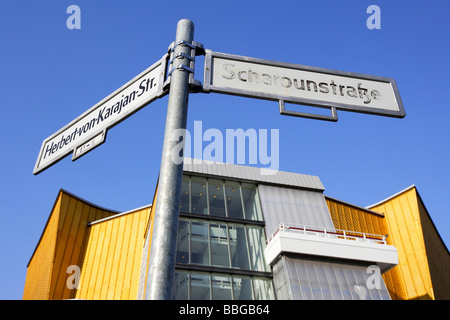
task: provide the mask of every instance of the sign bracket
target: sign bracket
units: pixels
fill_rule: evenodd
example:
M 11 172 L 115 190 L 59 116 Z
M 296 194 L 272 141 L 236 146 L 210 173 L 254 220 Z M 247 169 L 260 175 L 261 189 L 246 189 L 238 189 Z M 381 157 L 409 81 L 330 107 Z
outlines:
M 189 86 L 192 93 L 201 92 L 202 84 L 199 80 L 194 79 L 195 61 L 195 57 L 198 56 L 205 55 L 205 51 L 204 46 L 200 43 L 195 41 L 189 42 L 182 40 L 176 43 L 174 42 L 171 43 L 168 48 L 168 70 L 164 84 L 164 88 L 167 88 L 169 86 L 172 72 L 177 69 L 185 70 L 189 72 Z M 185 46 L 190 48 L 190 55 L 179 51 L 176 55 L 174 54 L 175 50 L 178 46 Z M 182 59 L 185 58 L 188 60 L 188 65 L 180 64 L 173 68 L 174 62 L 178 59 Z
M 290 102 L 283 100 L 279 100 L 279 110 L 281 115 L 285 115 L 299 117 L 312 119 L 328 121 L 337 122 L 338 120 L 337 112 L 336 107 L 331 107 L 329 108 L 331 112 L 331 116 L 314 114 L 306 113 L 303 112 L 286 110 L 285 107 L 285 102 Z
M 72 159 L 70 160 L 74 161 L 76 160 L 87 153 L 91 151 L 105 142 L 107 133 L 106 129 L 97 134 L 91 139 L 85 143 L 75 148 L 73 152 Z

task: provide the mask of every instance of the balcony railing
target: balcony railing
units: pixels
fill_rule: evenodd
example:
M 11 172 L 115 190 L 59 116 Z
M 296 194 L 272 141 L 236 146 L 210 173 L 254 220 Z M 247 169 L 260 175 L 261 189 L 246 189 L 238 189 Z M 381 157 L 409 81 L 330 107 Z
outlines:
M 312 226 L 290 224 L 284 223 L 280 223 L 271 234 L 267 237 L 266 244 L 267 244 L 280 232 L 289 232 L 298 233 L 306 235 L 310 235 L 325 238 L 341 239 L 368 243 L 372 243 L 386 245 L 386 236 L 374 234 L 352 231 Z

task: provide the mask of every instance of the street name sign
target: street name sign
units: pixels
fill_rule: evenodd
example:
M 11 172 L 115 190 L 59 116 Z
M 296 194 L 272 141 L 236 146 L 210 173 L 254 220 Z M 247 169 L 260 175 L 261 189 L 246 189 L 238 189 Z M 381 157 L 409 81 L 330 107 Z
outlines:
M 394 117 L 403 118 L 405 113 L 396 83 L 393 79 L 388 78 L 307 66 L 215 52 L 207 49 L 205 53 L 205 64 L 203 89 L 207 92 L 214 92 L 269 100 L 280 101 L 280 112 L 285 102 L 310 106 L 342 110 Z
M 73 152 L 72 162 L 101 144 L 105 141 L 107 130 L 119 123 L 156 99 L 161 97 L 168 92 L 163 89 L 166 67 L 167 53 L 161 59 L 121 87 L 99 102 L 77 118 L 43 141 L 33 172 L 33 174 L 38 174 L 63 158 Z
M 36 175 L 73 152 L 72 160 L 77 159 L 103 143 L 106 138 L 107 130 L 114 126 L 153 101 L 171 91 L 168 102 L 163 148 L 158 185 L 158 197 L 155 206 L 150 262 L 147 275 L 145 299 L 171 299 L 173 285 L 179 205 L 181 191 L 182 165 L 174 162 L 172 157 L 174 148 L 180 143 L 170 138 L 179 129 L 186 129 L 189 92 L 214 92 L 268 100 L 278 101 L 281 114 L 336 121 L 336 109 L 402 118 L 405 113 L 396 84 L 393 79 L 260 59 L 215 52 L 208 49 L 204 51 L 203 45 L 193 41 L 193 22 L 184 18 L 177 23 L 176 40 L 162 58 L 140 74 L 61 129 L 43 141 L 33 172 Z M 284 102 L 331 109 L 331 116 L 317 115 L 285 110 Z M 195 57 L 197 53 L 205 54 L 204 73 L 204 84 L 194 79 L 194 67 Z M 166 73 L 168 64 L 171 70 Z

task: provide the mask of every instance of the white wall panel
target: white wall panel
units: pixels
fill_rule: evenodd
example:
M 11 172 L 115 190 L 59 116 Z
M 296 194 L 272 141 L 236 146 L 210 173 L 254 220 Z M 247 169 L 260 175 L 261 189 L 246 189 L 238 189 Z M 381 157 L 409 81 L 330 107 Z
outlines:
M 334 227 L 325 199 L 322 192 L 296 189 L 267 185 L 259 184 L 258 189 L 263 213 L 266 224 L 266 230 L 267 234 L 272 233 L 281 222 L 302 225 L 323 227 L 330 228 Z

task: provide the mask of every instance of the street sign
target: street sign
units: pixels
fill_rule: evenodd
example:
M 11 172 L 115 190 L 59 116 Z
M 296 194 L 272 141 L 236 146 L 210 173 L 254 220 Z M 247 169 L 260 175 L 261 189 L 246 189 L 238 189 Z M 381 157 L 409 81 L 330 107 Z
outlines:
M 161 97 L 168 92 L 163 89 L 165 74 L 167 53 L 161 59 L 148 68 L 124 85 L 99 102 L 77 118 L 55 133 L 43 141 L 33 172 L 33 174 L 38 174 L 63 158 L 73 152 L 72 162 L 95 148 L 105 141 L 107 130 L 119 123 L 156 99 Z
M 33 173 L 38 174 L 72 152 L 75 160 L 102 144 L 106 138 L 107 130 L 114 126 L 156 99 L 171 91 L 169 97 L 158 187 L 158 196 L 155 207 L 149 267 L 147 273 L 145 299 L 172 299 L 176 244 L 183 165 L 172 160 L 173 149 L 180 143 L 172 139 L 174 132 L 186 129 L 189 92 L 215 92 L 278 101 L 281 114 L 291 115 L 333 121 L 337 120 L 336 109 L 402 118 L 405 114 L 395 81 L 387 78 L 306 66 L 272 61 L 214 52 L 193 41 L 194 26 L 191 20 L 183 19 L 178 22 L 175 42 L 170 46 L 168 52 L 157 62 L 64 127 L 43 141 Z M 310 114 L 285 110 L 284 102 L 331 109 L 331 116 Z M 204 85 L 194 79 L 195 56 L 205 54 Z M 166 74 L 167 64 L 171 70 Z M 181 142 L 184 149 L 185 138 Z
M 405 113 L 395 80 L 388 78 L 361 74 L 266 60 L 215 52 L 206 49 L 203 91 L 214 92 L 262 99 L 280 101 L 280 112 L 295 115 L 295 112 L 287 112 L 284 108 L 284 102 L 332 109 L 332 117 L 323 116 L 324 120 L 337 120 L 335 110 L 343 110 L 394 117 L 403 118 Z

